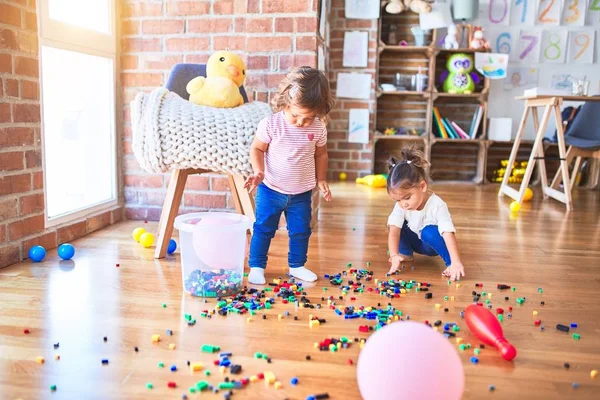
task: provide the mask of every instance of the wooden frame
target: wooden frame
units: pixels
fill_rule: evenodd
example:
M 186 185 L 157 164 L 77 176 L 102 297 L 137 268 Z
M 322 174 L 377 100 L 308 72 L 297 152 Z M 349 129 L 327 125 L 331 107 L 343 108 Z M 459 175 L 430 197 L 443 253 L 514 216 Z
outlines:
M 198 169 L 179 169 L 172 171 L 167 191 L 166 197 L 161 214 L 158 228 L 157 243 L 154 258 L 165 258 L 168 247 L 173 231 L 173 222 L 178 213 L 188 175 L 207 173 L 213 171 Z M 234 204 L 238 213 L 248 216 L 253 222 L 255 219 L 255 208 L 254 199 L 244 187 L 244 178 L 239 175 L 232 175 L 228 174 L 228 178 Z
M 600 101 L 600 97 L 574 96 L 539 96 L 535 97 L 517 97 L 516 100 L 525 100 L 525 108 L 513 146 L 506 171 L 499 192 L 499 197 L 506 195 L 521 204 L 533 172 L 534 167 L 537 161 L 544 198 L 551 197 L 565 204 L 568 212 L 572 209 L 572 203 L 571 192 L 573 185 L 568 169 L 570 161 L 575 157 L 579 157 L 576 167 L 580 162 L 580 153 L 584 157 L 597 157 L 600 152 L 588 152 L 570 147 L 568 154 L 565 147 L 564 128 L 560 107 L 563 101 Z M 536 134 L 528 165 L 522 182 L 518 191 L 508 185 L 508 180 L 511 174 L 512 167 L 515 161 L 528 117 L 529 111 L 531 111 Z M 549 118 L 553 113 L 556 124 L 560 164 L 552 183 L 548 185 L 544 155 L 544 149 L 543 140 Z M 544 111 L 541 121 L 538 120 L 537 107 L 543 107 Z M 564 189 L 560 191 L 558 187 L 562 180 Z M 575 178 L 578 168 L 574 170 L 573 178 Z
M 375 116 L 373 123 L 374 127 L 372 164 L 371 168 L 373 173 L 378 172 L 376 167 L 381 154 L 378 150 L 378 142 L 383 140 L 400 145 L 413 142 L 424 148 L 428 161 L 431 161 L 431 155 L 443 152 L 449 147 L 461 142 L 478 143 L 476 166 L 473 165 L 474 177 L 472 183 L 483 183 L 485 179 L 485 168 L 487 152 L 486 136 L 487 132 L 487 103 L 490 83 L 489 79 L 483 77 L 483 84 L 480 88 L 480 92 L 467 95 L 450 94 L 438 92 L 435 84 L 437 57 L 443 53 L 476 53 L 473 49 L 444 50 L 436 47 L 437 37 L 437 30 L 433 30 L 430 35 L 426 37 L 426 46 L 400 46 L 386 43 L 384 22 L 391 22 L 397 26 L 398 39 L 402 39 L 401 35 L 408 35 L 411 24 L 418 24 L 418 15 L 410 12 L 403 13 L 398 16 L 387 14 L 382 7 L 378 33 L 378 53 L 376 67 L 376 75 L 377 87 L 386 80 L 382 78 L 382 69 L 390 69 L 382 64 L 382 52 L 398 55 L 399 67 L 404 69 L 411 68 L 405 66 L 407 59 L 414 59 L 426 57 L 428 61 L 427 68 L 428 86 L 424 92 L 401 91 L 397 92 L 383 92 L 378 89 Z M 445 98 L 452 99 L 459 99 L 483 105 L 483 114 L 481 126 L 481 133 L 478 138 L 469 140 L 465 139 L 443 139 L 434 137 L 432 111 L 436 100 Z M 422 100 L 426 105 L 426 115 L 421 119 L 425 125 L 425 133 L 420 136 L 405 135 L 401 136 L 384 136 L 380 124 L 385 119 L 390 119 L 389 114 L 393 111 L 386 100 L 382 100 L 382 96 L 398 98 L 396 110 L 409 114 L 403 106 L 415 107 L 417 101 Z M 451 165 L 441 165 L 440 169 L 451 168 Z M 464 27 L 470 36 L 470 25 Z M 388 148 L 388 142 L 385 146 L 380 143 L 380 147 Z M 433 149 L 435 143 L 441 143 Z M 389 61 L 389 56 L 384 59 Z M 385 17 L 390 21 L 384 21 Z M 413 117 L 411 124 L 415 121 Z

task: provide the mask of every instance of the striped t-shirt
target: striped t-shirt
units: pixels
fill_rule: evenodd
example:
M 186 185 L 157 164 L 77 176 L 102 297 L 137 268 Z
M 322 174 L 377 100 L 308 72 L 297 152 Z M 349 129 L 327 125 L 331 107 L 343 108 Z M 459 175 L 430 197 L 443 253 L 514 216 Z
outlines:
M 260 121 L 256 134 L 256 138 L 269 146 L 265 155 L 265 175 L 264 182 L 267 187 L 284 194 L 295 195 L 311 190 L 316 186 L 315 156 L 316 148 L 325 146 L 327 141 L 327 133 L 325 125 L 316 117 L 312 124 L 306 127 L 299 127 L 288 124 L 285 119 L 284 112 L 280 111 Z

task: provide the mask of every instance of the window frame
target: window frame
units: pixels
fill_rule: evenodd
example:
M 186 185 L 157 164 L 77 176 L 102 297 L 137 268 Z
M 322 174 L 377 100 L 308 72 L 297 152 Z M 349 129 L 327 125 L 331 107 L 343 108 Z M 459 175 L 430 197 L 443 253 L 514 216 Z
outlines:
M 117 0 L 106 0 L 109 4 L 110 34 L 105 34 L 100 32 L 79 27 L 61 21 L 50 19 L 49 14 L 49 0 L 38 0 L 37 6 L 39 33 L 39 44 L 38 53 L 40 74 L 39 79 L 41 123 L 40 121 L 44 193 L 44 215 L 46 228 L 52 227 L 77 220 L 112 209 L 119 204 L 119 190 L 120 184 L 118 150 L 118 134 L 117 123 L 119 119 L 117 91 L 118 82 L 117 31 L 117 17 L 116 12 Z M 112 113 L 110 146 L 112 150 L 111 157 L 112 195 L 110 199 L 51 217 L 48 214 L 46 159 L 43 91 L 42 50 L 43 46 L 76 52 L 84 54 L 103 57 L 111 59 L 113 64 L 112 77 L 113 81 L 112 94 L 113 107 L 111 109 Z

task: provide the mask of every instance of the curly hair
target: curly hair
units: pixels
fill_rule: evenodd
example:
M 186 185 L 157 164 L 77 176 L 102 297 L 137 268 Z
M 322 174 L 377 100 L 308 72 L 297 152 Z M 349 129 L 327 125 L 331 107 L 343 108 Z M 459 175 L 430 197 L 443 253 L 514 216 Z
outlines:
M 327 117 L 335 105 L 335 100 L 331 94 L 327 77 L 322 71 L 306 66 L 302 66 L 293 68 L 280 83 L 278 91 L 273 97 L 271 102 L 274 112 L 280 111 L 292 105 L 314 111 L 323 122 L 327 122 Z

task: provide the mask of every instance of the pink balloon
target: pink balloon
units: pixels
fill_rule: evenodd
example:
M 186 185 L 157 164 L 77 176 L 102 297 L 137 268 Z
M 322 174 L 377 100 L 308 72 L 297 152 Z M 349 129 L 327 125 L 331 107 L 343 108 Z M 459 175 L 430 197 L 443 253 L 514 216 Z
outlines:
M 368 339 L 358 358 L 357 377 L 360 393 L 365 400 L 397 399 L 446 400 L 460 400 L 464 390 L 464 372 L 462 363 L 455 349 L 444 336 L 423 323 L 407 321 L 393 323 L 378 330 Z

